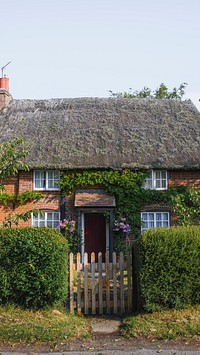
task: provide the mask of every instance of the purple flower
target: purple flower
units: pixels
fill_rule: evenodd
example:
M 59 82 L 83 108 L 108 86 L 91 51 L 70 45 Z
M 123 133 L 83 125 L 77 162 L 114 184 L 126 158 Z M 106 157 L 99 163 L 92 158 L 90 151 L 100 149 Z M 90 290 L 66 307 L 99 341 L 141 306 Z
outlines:
M 122 233 L 126 234 L 130 233 L 131 229 L 130 230 L 130 225 L 126 223 L 125 224 L 126 218 L 120 218 L 120 220 L 118 221 L 115 220 L 114 224 L 113 231 L 118 231 Z

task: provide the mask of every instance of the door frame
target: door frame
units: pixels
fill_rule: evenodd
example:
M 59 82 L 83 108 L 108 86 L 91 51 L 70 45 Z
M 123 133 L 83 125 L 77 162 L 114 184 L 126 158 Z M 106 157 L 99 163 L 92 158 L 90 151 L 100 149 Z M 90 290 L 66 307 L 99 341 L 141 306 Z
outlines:
M 79 251 L 81 254 L 81 258 L 82 262 L 84 261 L 85 243 L 84 226 L 85 228 L 85 214 L 88 213 L 96 213 L 98 214 L 109 213 L 109 220 L 106 221 L 106 251 L 108 251 L 111 255 L 113 251 L 113 213 L 114 209 L 112 208 L 101 208 L 97 209 L 91 208 L 78 208 L 78 231 L 81 235 L 81 242 L 79 246 Z

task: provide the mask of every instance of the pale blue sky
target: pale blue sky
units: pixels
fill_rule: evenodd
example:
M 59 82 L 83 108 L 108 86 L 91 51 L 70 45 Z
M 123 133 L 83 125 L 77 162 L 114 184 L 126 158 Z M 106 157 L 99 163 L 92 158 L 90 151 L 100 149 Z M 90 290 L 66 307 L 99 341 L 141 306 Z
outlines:
M 60 97 L 109 97 L 109 91 L 125 91 L 131 88 L 139 90 L 145 86 L 156 89 L 163 81 L 171 91 L 174 86 L 178 87 L 183 81 L 188 83 L 185 98 L 191 98 L 199 110 L 200 86 L 199 76 L 200 58 L 200 0 L 32 0 L 0 0 L 0 16 L 1 36 L 0 67 L 11 61 L 4 72 L 10 77 L 10 91 L 14 98 L 19 99 L 23 98 L 40 99 Z

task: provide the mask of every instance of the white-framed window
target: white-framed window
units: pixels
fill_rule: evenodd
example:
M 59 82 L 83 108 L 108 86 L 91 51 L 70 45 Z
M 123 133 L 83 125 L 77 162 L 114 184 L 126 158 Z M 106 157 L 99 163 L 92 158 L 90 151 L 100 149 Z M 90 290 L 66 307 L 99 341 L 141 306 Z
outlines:
M 142 224 L 141 229 L 142 232 L 146 230 L 151 228 L 162 227 L 169 227 L 169 212 L 142 212 L 141 215 Z
M 60 175 L 59 171 L 53 170 L 35 170 L 34 173 L 34 190 L 59 190 Z
M 152 189 L 159 190 L 166 190 L 168 186 L 168 182 L 167 171 L 165 170 L 152 170 L 148 172 L 148 175 L 145 180 L 145 184 L 144 185 L 145 189 L 149 189 L 154 190 Z
M 43 212 L 43 214 L 38 213 L 38 215 L 34 216 L 32 213 L 32 226 L 35 227 L 44 227 L 57 228 L 59 224 L 60 220 L 60 213 L 58 212 Z

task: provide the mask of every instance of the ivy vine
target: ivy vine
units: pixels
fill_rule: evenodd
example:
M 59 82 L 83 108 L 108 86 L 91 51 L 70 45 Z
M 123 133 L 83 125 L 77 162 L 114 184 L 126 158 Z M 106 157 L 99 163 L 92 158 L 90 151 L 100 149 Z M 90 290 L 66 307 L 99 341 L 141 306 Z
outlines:
M 20 194 L 10 194 L 3 192 L 0 195 L 0 204 L 6 205 L 9 203 L 18 203 L 21 205 L 25 204 L 30 201 L 38 200 L 42 198 L 46 197 L 46 195 L 42 193 L 35 191 L 26 191 Z
M 141 223 L 141 219 L 140 215 L 142 208 L 146 205 L 161 203 L 171 203 L 172 197 L 178 194 L 180 189 L 185 190 L 182 187 L 174 188 L 164 191 L 148 190 L 144 189 L 144 181 L 146 176 L 146 172 L 136 172 L 129 170 L 116 171 L 112 170 L 94 171 L 88 171 L 62 173 L 61 178 L 60 185 L 63 195 L 69 195 L 75 192 L 76 189 L 90 187 L 98 185 L 102 186 L 109 194 L 115 196 L 116 202 L 116 218 L 121 215 L 125 216 L 128 223 L 130 224 L 132 232 L 136 235 L 140 232 Z

